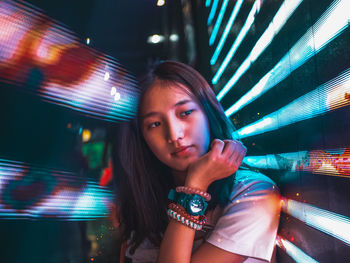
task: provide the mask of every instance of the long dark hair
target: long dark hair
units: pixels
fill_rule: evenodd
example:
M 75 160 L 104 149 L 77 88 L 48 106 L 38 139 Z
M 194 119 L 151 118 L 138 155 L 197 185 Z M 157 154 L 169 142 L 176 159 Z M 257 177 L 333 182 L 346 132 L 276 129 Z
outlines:
M 115 137 L 112 149 L 112 155 L 116 192 L 116 201 L 119 208 L 118 218 L 121 224 L 121 235 L 124 240 L 130 240 L 131 254 L 146 237 L 158 247 L 168 222 L 168 218 L 166 212 L 168 203 L 167 196 L 169 190 L 175 186 L 170 169 L 156 158 L 147 145 L 142 134 L 138 117 L 129 123 L 123 125 Z M 207 116 L 209 122 L 211 139 L 231 139 L 234 127 L 225 114 L 213 91 L 207 82 L 196 70 L 182 63 L 171 61 L 165 61 L 157 66 L 141 79 L 140 83 L 141 91 L 141 99 L 145 91 L 157 80 L 182 84 L 188 88 L 200 104 Z M 232 184 L 234 175 L 233 176 L 214 182 L 207 191 L 212 194 L 212 199 L 209 203 L 209 208 L 227 202 Z

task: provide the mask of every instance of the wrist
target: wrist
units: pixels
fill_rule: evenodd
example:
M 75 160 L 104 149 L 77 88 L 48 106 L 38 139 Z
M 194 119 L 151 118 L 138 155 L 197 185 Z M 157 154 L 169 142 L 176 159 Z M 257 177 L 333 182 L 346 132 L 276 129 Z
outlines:
M 189 187 L 191 188 L 200 190 L 206 193 L 209 186 L 209 184 L 205 182 L 203 181 L 205 180 L 197 180 L 189 178 L 188 179 L 186 178 L 184 186 Z

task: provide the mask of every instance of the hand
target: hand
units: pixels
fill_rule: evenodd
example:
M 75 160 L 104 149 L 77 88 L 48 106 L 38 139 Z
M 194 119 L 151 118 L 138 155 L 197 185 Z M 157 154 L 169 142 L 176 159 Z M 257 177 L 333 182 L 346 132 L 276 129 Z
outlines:
M 236 172 L 240 166 L 245 155 L 247 150 L 245 146 L 241 142 L 234 140 L 224 140 L 214 139 L 209 147 L 211 148 L 209 152 L 201 157 L 196 161 L 190 165 L 188 171 L 185 183 L 185 185 L 191 187 L 199 189 L 206 191 L 209 185 L 213 182 L 217 180 L 225 178 Z

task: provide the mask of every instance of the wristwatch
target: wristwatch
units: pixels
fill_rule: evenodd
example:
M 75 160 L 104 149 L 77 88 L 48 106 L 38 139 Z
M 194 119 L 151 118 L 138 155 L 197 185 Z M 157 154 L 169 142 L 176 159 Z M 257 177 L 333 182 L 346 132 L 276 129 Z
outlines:
M 188 194 L 181 192 L 176 192 L 175 190 L 171 189 L 168 196 L 169 199 L 174 201 L 178 204 L 184 207 L 187 212 L 191 215 L 195 216 L 200 215 L 204 215 L 208 205 L 206 201 L 202 196 L 195 194 Z

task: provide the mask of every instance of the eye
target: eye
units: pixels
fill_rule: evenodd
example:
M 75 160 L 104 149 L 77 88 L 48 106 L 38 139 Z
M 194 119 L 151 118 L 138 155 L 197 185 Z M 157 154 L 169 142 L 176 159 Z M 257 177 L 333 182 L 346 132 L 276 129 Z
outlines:
M 193 112 L 192 108 L 191 110 L 184 111 L 180 113 L 181 118 L 182 117 L 185 117 L 189 115 Z
M 158 121 L 156 122 L 151 123 L 148 127 L 150 128 L 154 128 L 160 125 L 160 122 Z

